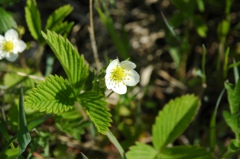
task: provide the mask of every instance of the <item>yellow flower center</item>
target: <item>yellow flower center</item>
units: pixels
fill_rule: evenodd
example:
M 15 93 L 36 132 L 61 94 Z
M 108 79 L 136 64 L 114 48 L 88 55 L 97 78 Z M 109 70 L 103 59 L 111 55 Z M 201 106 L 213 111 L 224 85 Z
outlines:
M 121 82 L 127 75 L 123 68 L 118 66 L 117 67 L 113 69 L 111 75 L 110 79 L 117 82 Z
M 10 52 L 11 53 L 13 49 L 14 45 L 11 41 L 6 41 L 3 46 L 3 50 L 7 52 Z

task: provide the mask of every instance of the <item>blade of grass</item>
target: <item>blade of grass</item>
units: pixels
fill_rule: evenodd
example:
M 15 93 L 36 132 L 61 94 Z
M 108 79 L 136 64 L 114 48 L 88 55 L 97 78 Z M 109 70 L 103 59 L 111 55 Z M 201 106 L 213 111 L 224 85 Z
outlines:
M 30 135 L 28 131 L 26 119 L 25 115 L 24 104 L 23 93 L 23 89 L 21 86 L 20 91 L 19 108 L 18 126 L 18 131 L 17 138 L 20 149 L 19 154 L 20 157 L 21 155 L 25 150 L 26 149 L 28 144 L 30 143 L 31 139 Z
M 218 108 L 220 104 L 220 102 L 222 98 L 225 91 L 225 89 L 223 89 L 220 94 L 217 100 L 214 111 L 211 117 L 210 124 L 210 149 L 213 150 L 216 143 L 216 119 Z
M 106 134 L 109 139 L 114 145 L 117 149 L 123 159 L 126 159 L 125 154 L 125 153 L 122 147 L 116 138 L 112 133 L 111 131 L 108 131 Z

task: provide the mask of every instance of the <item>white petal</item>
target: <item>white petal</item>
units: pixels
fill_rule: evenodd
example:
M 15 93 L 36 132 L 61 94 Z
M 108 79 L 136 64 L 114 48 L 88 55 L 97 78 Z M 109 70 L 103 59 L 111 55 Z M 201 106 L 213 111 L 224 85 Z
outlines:
M 125 94 L 127 92 L 127 88 L 125 84 L 124 86 L 122 82 L 119 83 L 112 88 L 113 91 L 119 94 Z
M 12 49 L 11 53 L 16 54 L 20 53 L 19 52 L 17 45 L 18 45 L 18 40 L 14 39 L 15 40 L 12 40 L 13 45 L 13 49 Z
M 105 76 L 105 82 L 107 89 L 111 89 L 112 87 L 112 81 L 110 79 L 111 74 L 109 73 L 108 72 Z
M 6 59 L 11 62 L 13 62 L 18 58 L 18 54 L 10 54 L 10 56 L 7 56 Z
M 23 52 L 26 48 L 26 43 L 24 41 L 20 40 L 18 40 L 17 44 L 16 48 L 17 47 L 18 52 Z
M 0 37 L 0 43 L 4 43 L 5 39 L 1 34 Z
M 133 62 L 129 61 L 125 60 L 127 61 L 122 61 L 120 64 L 120 66 L 124 68 L 125 69 L 129 69 L 130 70 L 136 68 L 136 66 Z
M 6 53 L 5 55 L 4 52 L 0 51 L 0 59 L 6 58 L 5 57 Z
M 5 42 L 5 40 L 3 36 L 1 34 L 0 36 L 0 50 L 3 50 L 3 45 Z
M 18 34 L 16 30 L 12 29 L 8 30 L 5 34 L 5 38 L 7 41 L 10 40 L 18 39 Z
M 112 61 L 111 62 L 108 66 L 106 70 L 106 73 L 110 73 L 114 67 L 115 68 L 119 63 L 119 61 L 120 60 L 116 59 Z
M 134 86 L 139 82 L 140 78 L 139 74 L 134 70 L 130 70 L 129 72 L 128 70 L 128 74 L 129 74 L 124 81 L 125 84 L 129 86 Z

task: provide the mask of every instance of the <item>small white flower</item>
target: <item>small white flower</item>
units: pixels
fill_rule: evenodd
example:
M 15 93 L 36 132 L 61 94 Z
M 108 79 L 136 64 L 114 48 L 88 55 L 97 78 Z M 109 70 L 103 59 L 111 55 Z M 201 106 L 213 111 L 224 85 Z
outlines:
M 107 89 L 111 89 L 115 92 L 119 94 L 125 94 L 127 90 L 127 86 L 134 86 L 139 82 L 140 78 L 139 74 L 134 70 L 136 67 L 136 66 L 133 62 L 127 61 L 123 61 L 120 63 L 118 59 L 115 59 L 109 64 L 106 70 L 105 81 L 107 88 Z
M 19 39 L 19 36 L 16 30 L 12 29 L 11 29 L 7 31 L 4 36 L 0 35 L 0 59 L 5 58 L 10 61 L 15 61 L 17 58 L 19 53 L 23 52 L 26 48 L 26 46 L 25 42 Z

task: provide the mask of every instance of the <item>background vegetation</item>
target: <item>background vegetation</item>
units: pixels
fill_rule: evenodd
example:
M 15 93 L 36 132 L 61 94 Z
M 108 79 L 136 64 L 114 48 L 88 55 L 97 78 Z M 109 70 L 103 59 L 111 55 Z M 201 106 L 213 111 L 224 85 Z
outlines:
M 194 120 L 187 128 L 172 144 L 177 145 L 199 145 L 213 151 L 216 157 L 222 155 L 227 146 L 235 136 L 224 119 L 223 110 L 229 111 L 228 97 L 224 88 L 230 89 L 225 82 L 238 83 L 238 68 L 240 56 L 240 21 L 240 3 L 235 0 L 126 0 L 93 1 L 92 8 L 89 0 L 38 0 L 37 5 L 41 19 L 41 28 L 44 32 L 48 29 L 53 30 L 68 38 L 82 56 L 83 55 L 91 70 L 97 70 L 101 67 L 106 67 L 110 59 L 118 58 L 123 61 L 128 58 L 137 65 L 136 71 L 140 73 L 141 81 L 137 86 L 128 88 L 128 93 L 124 95 L 111 94 L 107 100 L 113 120 L 110 129 L 122 147 L 126 151 L 138 141 L 152 146 L 152 128 L 160 110 L 172 99 L 187 94 L 195 94 L 200 100 L 201 104 Z M 28 44 L 28 48 L 14 64 L 4 60 L 0 61 L 1 90 L 0 95 L 1 116 L 2 123 L 6 123 L 9 136 L 14 136 L 18 130 L 17 118 L 19 94 L 19 84 L 23 83 L 25 95 L 44 77 L 50 74 L 66 77 L 64 69 L 56 56 L 45 42 L 41 32 L 33 34 L 27 23 L 27 2 L 19 0 L 2 0 L 0 4 L 0 14 L 2 8 L 11 14 L 16 22 L 10 25 L 17 25 L 20 32 L 22 31 L 22 39 Z M 110 159 L 120 158 L 119 152 L 106 136 L 98 133 L 90 120 L 78 120 L 86 117 L 73 111 L 66 112 L 55 116 L 51 116 L 26 108 L 26 119 L 28 123 L 37 118 L 43 120 L 30 134 L 32 139 L 23 156 L 31 158 L 81 158 L 83 154 L 89 158 Z M 47 21 L 49 16 L 55 10 L 69 3 L 68 13 L 61 17 L 62 27 Z M 99 83 L 99 89 L 104 90 L 104 74 L 100 72 L 97 77 L 92 77 Z M 0 136 L 0 150 L 4 150 L 6 143 L 4 136 Z M 34 79 L 22 76 L 19 72 L 33 75 Z M 215 131 L 213 138 L 211 129 L 213 125 Z M 232 157 L 238 157 L 235 152 Z M 107 90 L 106 95 L 112 92 Z M 3 35 L 5 30 L 0 30 Z M 93 45 L 95 39 L 97 45 Z M 98 52 L 98 58 L 94 53 Z M 240 98 L 236 92 L 236 97 Z M 217 141 L 212 141 L 215 137 Z

